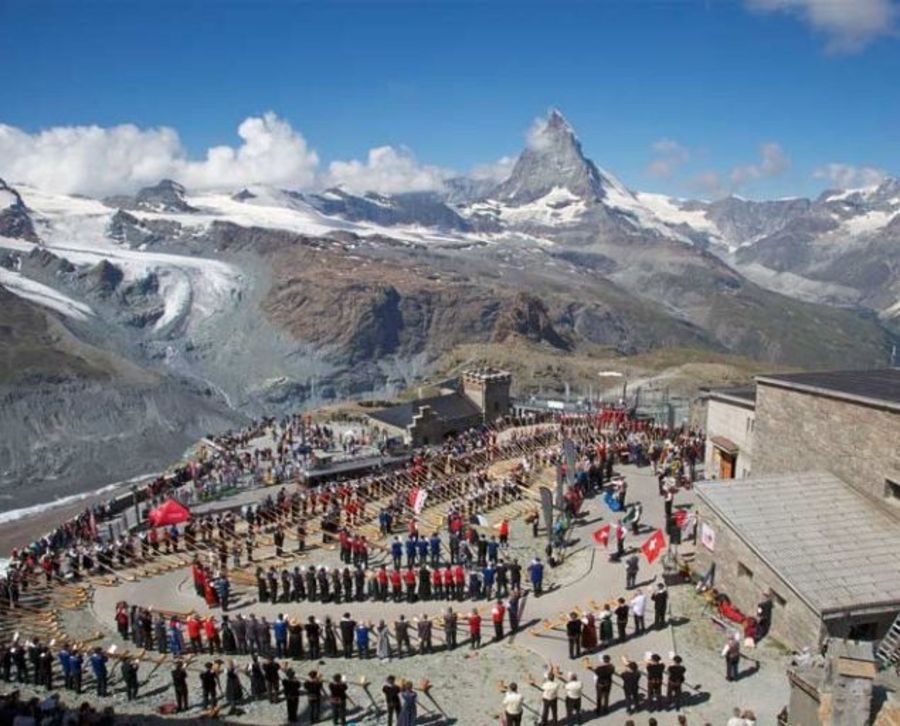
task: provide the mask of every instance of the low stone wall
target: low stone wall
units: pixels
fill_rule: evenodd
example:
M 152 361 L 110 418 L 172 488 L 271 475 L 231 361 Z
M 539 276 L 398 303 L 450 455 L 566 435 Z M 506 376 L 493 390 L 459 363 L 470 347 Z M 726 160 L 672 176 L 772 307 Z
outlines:
M 774 601 L 771 634 L 785 644 L 798 649 L 808 646 L 814 648 L 818 645 L 821 635 L 821 621 L 819 615 L 811 608 L 704 503 L 698 499 L 698 514 L 699 520 L 696 558 L 699 571 L 706 572 L 712 562 L 716 563 L 715 587 L 729 596 L 735 606 L 747 615 L 755 616 L 757 606 L 767 588 L 772 590 L 779 596 Z M 710 551 L 702 542 L 700 534 L 704 525 L 711 527 L 715 535 L 714 551 Z

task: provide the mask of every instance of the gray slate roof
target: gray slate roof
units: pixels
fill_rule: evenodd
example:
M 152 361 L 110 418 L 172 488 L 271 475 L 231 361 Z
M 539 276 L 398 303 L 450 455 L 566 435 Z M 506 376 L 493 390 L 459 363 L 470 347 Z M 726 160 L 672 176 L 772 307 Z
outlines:
M 870 370 L 829 371 L 789 374 L 776 374 L 757 376 L 758 383 L 774 385 L 824 395 L 830 395 L 859 402 L 887 406 L 893 408 L 900 408 L 900 369 L 892 368 Z
M 818 611 L 900 601 L 900 524 L 835 476 L 821 471 L 737 480 L 715 480 L 696 485 L 698 496 L 717 514 L 810 605 Z
M 430 406 L 441 419 L 447 422 L 451 422 L 481 415 L 481 409 L 470 399 L 463 394 L 455 392 L 427 398 L 418 399 L 391 407 L 374 411 L 368 414 L 370 418 L 398 428 L 405 428 L 412 423 L 413 416 L 424 406 Z
M 746 408 L 751 409 L 755 408 L 756 396 L 756 385 L 751 386 L 713 389 L 709 389 L 709 397 L 731 403 L 736 403 Z

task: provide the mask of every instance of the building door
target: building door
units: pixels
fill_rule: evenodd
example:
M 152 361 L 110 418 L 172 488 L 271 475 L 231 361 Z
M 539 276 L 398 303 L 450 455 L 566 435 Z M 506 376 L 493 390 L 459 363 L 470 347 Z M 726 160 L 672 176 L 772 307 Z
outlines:
M 735 456 L 724 451 L 720 451 L 720 464 L 719 479 L 733 479 L 735 476 Z

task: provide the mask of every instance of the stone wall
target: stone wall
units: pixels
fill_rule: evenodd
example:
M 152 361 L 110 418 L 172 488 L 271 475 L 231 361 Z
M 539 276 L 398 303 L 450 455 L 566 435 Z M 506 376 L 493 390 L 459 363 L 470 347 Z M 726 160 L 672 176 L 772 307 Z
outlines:
M 477 426 L 482 422 L 480 415 L 448 421 L 442 418 L 429 406 L 422 406 L 417 413 L 413 416 L 413 420 L 407 430 L 407 438 L 412 446 L 417 447 L 440 444 L 447 435 L 460 433 L 470 428 Z
M 481 409 L 485 421 L 490 422 L 508 414 L 510 409 L 510 399 L 511 375 L 506 372 L 498 371 L 490 372 L 468 371 L 463 374 L 462 381 L 463 393 Z
M 696 558 L 699 571 L 705 573 L 712 562 L 716 563 L 715 587 L 729 596 L 735 606 L 748 615 L 755 616 L 757 604 L 761 601 L 766 590 L 771 588 L 778 597 L 774 599 L 771 634 L 780 641 L 792 647 L 799 649 L 805 646 L 816 647 L 820 639 L 821 621 L 819 615 L 812 609 L 760 558 L 702 501 L 698 498 L 698 514 L 699 520 Z M 711 527 L 715 534 L 715 547 L 712 552 L 700 542 L 700 532 L 704 524 Z M 741 566 L 747 569 L 741 575 Z
M 754 454 L 754 476 L 813 470 L 827 470 L 872 498 L 885 502 L 885 478 L 900 480 L 900 413 L 894 412 L 860 404 L 758 383 L 757 390 Z
M 717 457 L 717 448 L 710 441 L 711 436 L 723 436 L 734 442 L 739 450 L 735 465 L 735 478 L 745 478 L 750 476 L 752 463 L 752 451 L 755 413 L 752 408 L 712 398 L 708 399 L 705 429 L 707 438 L 706 443 L 705 468 L 708 476 L 719 472 L 719 464 Z

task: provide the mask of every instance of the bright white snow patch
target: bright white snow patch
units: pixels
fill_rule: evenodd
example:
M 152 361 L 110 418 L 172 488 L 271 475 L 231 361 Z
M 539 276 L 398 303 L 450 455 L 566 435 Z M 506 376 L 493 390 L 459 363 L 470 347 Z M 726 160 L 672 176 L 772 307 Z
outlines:
M 883 310 L 880 316 L 885 319 L 890 318 L 896 317 L 900 316 L 900 300 L 889 307 Z
M 48 286 L 30 279 L 17 272 L 13 272 L 4 268 L 0 268 L 0 284 L 18 296 L 56 311 L 70 318 L 81 320 L 86 320 L 95 313 L 90 307 L 63 294 Z
M 280 229 L 311 236 L 321 236 L 336 231 L 346 231 L 365 237 L 377 235 L 417 244 L 457 244 L 484 241 L 485 237 L 460 233 L 444 233 L 418 225 L 407 225 L 387 226 L 366 222 L 356 222 L 323 214 L 303 199 L 271 187 L 261 186 L 252 186 L 248 189 L 256 197 L 245 201 L 237 201 L 227 195 L 215 194 L 194 195 L 187 199 L 188 203 L 199 209 L 199 213 L 178 215 L 169 213 L 163 214 L 131 212 L 142 219 L 163 218 L 177 221 L 184 225 L 206 225 L 216 221 L 227 221 L 245 227 L 253 226 L 272 229 Z M 385 207 L 385 203 L 367 197 L 369 201 Z
M 0 189 L 0 210 L 6 209 L 13 206 L 18 201 L 15 195 L 11 192 L 5 189 Z
M 609 176 L 613 183 L 604 186 L 605 196 L 603 201 L 606 205 L 625 213 L 630 219 L 634 226 L 643 229 L 654 230 L 667 237 L 676 239 L 687 244 L 692 244 L 690 239 L 672 229 L 659 218 L 651 209 L 613 177 Z
M 157 321 L 154 327 L 158 330 L 167 326 L 189 311 L 191 300 L 191 285 L 189 277 L 184 271 L 172 268 L 164 270 L 158 274 L 159 286 L 159 292 L 164 301 L 164 313 Z
M 662 194 L 646 193 L 636 193 L 636 198 L 666 224 L 676 226 L 684 224 L 692 229 L 705 234 L 718 241 L 723 241 L 720 231 L 717 226 L 707 215 L 706 210 L 702 209 L 689 210 L 682 208 L 677 200 Z
M 145 278 L 148 274 L 155 273 L 160 277 L 162 294 L 173 296 L 165 299 L 165 312 L 158 326 L 165 325 L 187 313 L 189 326 L 194 327 L 211 315 L 228 309 L 234 293 L 242 289 L 243 279 L 239 269 L 224 262 L 208 258 L 129 248 L 109 238 L 106 232 L 113 211 L 99 201 L 47 193 L 23 186 L 20 190 L 33 212 L 46 248 L 76 265 L 94 265 L 105 259 L 123 270 L 125 283 Z M 0 246 L 29 252 L 35 247 L 30 243 L 0 237 Z M 201 222 L 191 217 L 200 215 L 167 215 L 187 225 Z M 144 213 L 137 216 L 157 218 L 162 215 Z
M 844 189 L 828 195 L 825 199 L 825 201 L 839 201 L 844 200 L 852 196 L 859 195 L 865 198 L 873 194 L 879 188 L 878 184 L 868 186 L 855 188 Z
M 874 232 L 884 227 L 892 220 L 896 213 L 875 210 L 864 214 L 853 217 L 845 221 L 842 226 L 841 231 L 848 234 L 856 235 Z
M 479 214 L 489 215 L 508 223 L 517 224 L 527 223 L 545 225 L 567 224 L 577 222 L 586 209 L 584 201 L 565 187 L 556 186 L 544 196 L 529 203 L 517 206 L 509 206 L 493 200 L 487 200 L 469 205 L 463 212 L 468 215 Z

